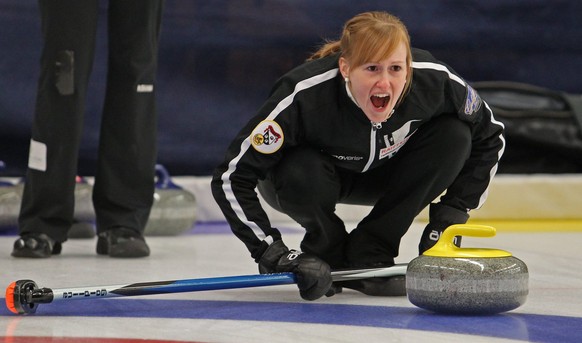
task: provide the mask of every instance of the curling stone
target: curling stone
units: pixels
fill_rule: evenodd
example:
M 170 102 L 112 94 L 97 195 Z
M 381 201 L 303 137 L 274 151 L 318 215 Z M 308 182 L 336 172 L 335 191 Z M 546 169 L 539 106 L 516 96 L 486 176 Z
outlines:
M 94 224 L 95 218 L 95 214 L 92 201 L 92 197 L 93 187 L 84 177 L 78 176 L 76 178 L 75 191 L 75 198 L 74 219 L 68 234 L 68 238 L 77 239 L 88 239 L 96 236 Z
M 13 183 L 6 180 L 0 180 L 0 231 L 3 231 L 16 228 L 18 224 L 18 217 L 21 205 L 22 197 L 22 185 Z
M 83 177 L 77 177 L 75 189 L 75 201 L 74 222 L 68 236 L 70 238 L 91 238 L 95 236 L 93 224 L 95 217 L 91 196 L 92 196 L 92 187 Z M 18 219 L 20 211 L 25 180 L 23 177 L 15 183 L 3 180 L 0 180 L 0 231 L 18 227 Z
M 196 200 L 193 194 L 172 182 L 170 175 L 164 166 L 158 164 L 155 169 L 157 178 L 155 187 L 154 200 L 149 219 L 144 232 L 145 236 L 175 236 L 193 228 L 196 218 Z
M 95 213 L 92 200 L 93 187 L 84 177 L 78 176 L 76 177 L 75 192 L 75 200 L 74 219 L 79 222 L 94 222 L 95 218 Z
M 420 256 L 414 259 L 408 264 L 406 276 L 406 288 L 409 301 L 418 307 L 435 312 L 455 314 L 481 315 L 498 313 L 513 310 L 525 303 L 528 292 L 528 270 L 525 263 L 506 251 L 494 249 L 468 248 L 460 248 L 454 245 L 453 241 L 455 236 L 491 237 L 497 233 L 494 227 L 480 225 L 452 225 L 445 230 L 436 244 Z

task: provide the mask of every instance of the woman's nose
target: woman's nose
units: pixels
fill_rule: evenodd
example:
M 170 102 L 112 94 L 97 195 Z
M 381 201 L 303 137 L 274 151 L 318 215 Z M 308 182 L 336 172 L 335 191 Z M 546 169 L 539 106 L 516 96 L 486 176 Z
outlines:
M 377 81 L 376 85 L 379 87 L 389 87 L 391 79 L 389 74 L 387 73 L 382 73 Z

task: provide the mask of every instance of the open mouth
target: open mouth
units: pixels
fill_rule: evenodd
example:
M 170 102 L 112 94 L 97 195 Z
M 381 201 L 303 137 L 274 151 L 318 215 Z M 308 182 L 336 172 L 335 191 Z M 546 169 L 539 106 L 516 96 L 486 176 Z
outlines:
M 390 96 L 386 94 L 376 94 L 378 95 L 373 95 L 369 98 L 375 108 L 380 109 L 381 109 L 387 106 L 390 100 Z

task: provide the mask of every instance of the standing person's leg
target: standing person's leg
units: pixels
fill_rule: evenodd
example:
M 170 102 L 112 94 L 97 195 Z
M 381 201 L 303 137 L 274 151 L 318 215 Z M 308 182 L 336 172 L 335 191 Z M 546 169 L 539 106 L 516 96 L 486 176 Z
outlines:
M 341 189 L 340 179 L 330 157 L 310 148 L 298 148 L 287 154 L 274 171 L 269 174 L 266 180 L 259 182 L 259 191 L 270 206 L 288 215 L 305 229 L 306 233 L 301 243 L 301 250 L 315 255 L 327 262 L 333 268 L 342 268 L 344 259 L 344 243 L 347 238 L 347 234 L 343 221 L 334 213 Z
M 158 59 L 158 46 L 163 6 L 163 2 L 158 0 L 133 0 L 129 1 L 112 1 L 109 5 L 109 51 L 107 87 L 100 138 L 98 165 L 93 196 L 97 220 L 97 229 L 100 236 L 96 252 L 116 257 L 139 257 L 149 255 L 149 249 L 143 238 L 143 232 L 147 223 L 153 201 L 155 164 L 157 155 L 157 120 L 155 96 L 155 81 Z
M 75 179 L 77 171 L 78 153 L 82 132 L 86 91 L 93 60 L 98 11 L 97 0 L 89 1 L 66 0 L 60 1 L 45 0 L 39 2 L 43 43 L 34 119 L 33 124 L 28 168 L 26 175 L 22 204 L 19 219 L 19 232 L 22 238 L 16 241 L 12 255 L 18 257 L 47 257 L 60 252 L 61 243 L 65 241 L 73 220 Z

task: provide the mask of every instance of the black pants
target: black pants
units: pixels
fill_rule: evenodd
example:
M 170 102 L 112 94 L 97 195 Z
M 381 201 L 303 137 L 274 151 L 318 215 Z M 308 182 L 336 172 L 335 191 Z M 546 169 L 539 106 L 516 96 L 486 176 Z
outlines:
M 98 232 L 103 231 L 115 226 L 123 226 L 141 231 L 145 228 L 153 200 L 154 184 L 154 170 L 157 153 L 157 120 L 154 89 L 160 28 L 163 4 L 162 0 L 110 0 L 108 8 L 108 53 L 107 86 L 100 129 L 98 159 L 93 196 Z M 87 87 L 93 63 L 99 8 L 99 0 L 40 0 L 39 4 L 42 23 L 43 45 L 34 119 L 32 130 L 31 155 L 27 172 L 19 223 L 20 233 L 44 232 L 57 241 L 65 241 L 73 219 L 75 178 L 77 173 L 78 153 L 81 139 Z
M 301 244 L 301 249 L 319 256 L 335 268 L 380 265 L 391 265 L 398 254 L 401 239 L 419 213 L 452 183 L 462 168 L 471 151 L 471 133 L 468 125 L 451 116 L 442 116 L 419 128 L 398 154 L 383 165 L 363 173 L 351 172 L 335 167 L 332 158 L 311 148 L 298 148 L 290 152 L 259 186 L 259 191 L 270 206 L 288 215 L 307 230 Z M 343 221 L 335 213 L 337 203 L 365 205 L 373 205 L 371 212 L 348 234 Z

